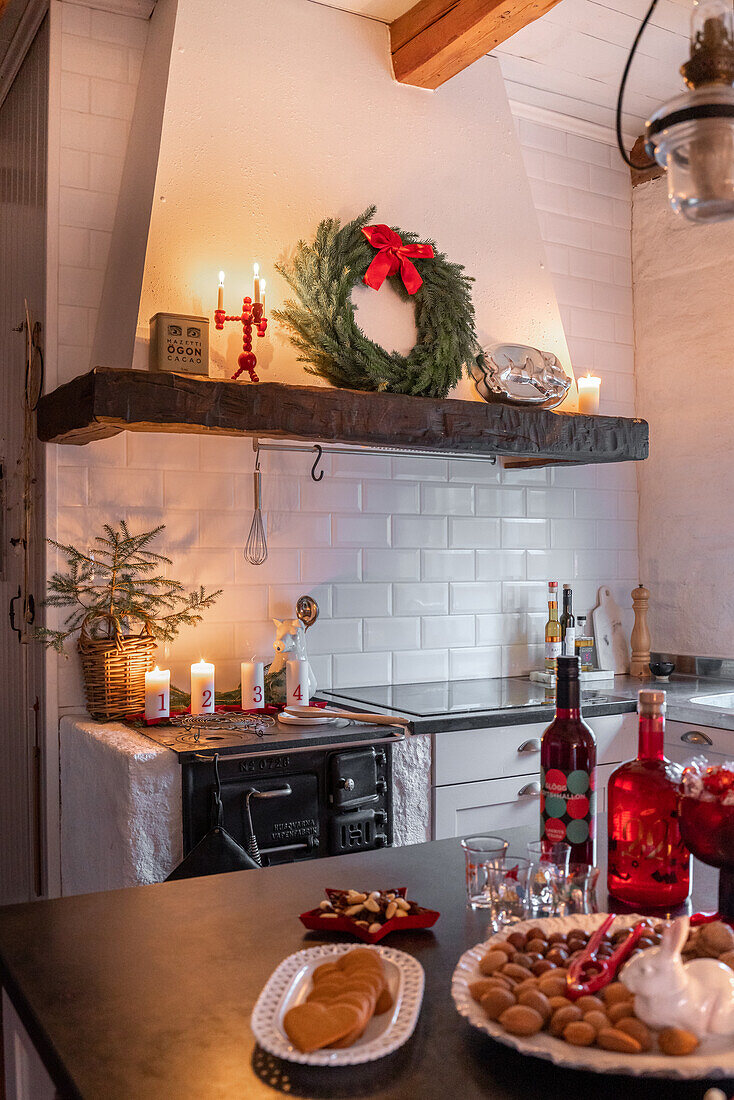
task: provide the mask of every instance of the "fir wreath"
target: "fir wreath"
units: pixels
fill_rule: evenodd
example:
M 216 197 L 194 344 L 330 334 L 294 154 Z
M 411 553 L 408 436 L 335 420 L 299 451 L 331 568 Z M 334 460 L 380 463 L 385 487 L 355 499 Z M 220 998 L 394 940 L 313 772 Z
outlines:
M 450 262 L 434 248 L 433 258 L 420 260 L 421 286 L 410 296 L 398 274 L 393 285 L 403 299 L 413 298 L 418 341 L 408 355 L 387 351 L 365 336 L 357 324 L 351 294 L 355 285 L 363 279 L 376 253 L 362 232 L 377 210 L 374 206 L 343 227 L 338 219 L 326 219 L 319 225 L 313 244 L 299 241 L 292 263 L 276 265 L 299 299 L 300 304 L 290 299 L 273 315 L 284 325 L 309 373 L 319 375 L 336 387 L 443 398 L 460 379 L 465 364 L 472 359 L 476 349 L 474 309 L 470 293 L 471 281 L 461 265 Z M 418 235 L 395 228 L 405 245 L 418 244 Z

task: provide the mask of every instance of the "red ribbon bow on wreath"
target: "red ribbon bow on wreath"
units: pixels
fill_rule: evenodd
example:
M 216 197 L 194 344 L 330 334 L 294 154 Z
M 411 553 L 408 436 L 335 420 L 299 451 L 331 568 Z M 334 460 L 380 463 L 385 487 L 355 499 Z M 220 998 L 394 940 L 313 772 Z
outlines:
M 363 283 L 378 291 L 386 278 L 399 272 L 409 296 L 415 294 L 422 284 L 423 280 L 411 259 L 434 258 L 434 250 L 430 244 L 403 244 L 401 237 L 388 226 L 381 224 L 361 228 L 370 245 L 379 251 L 370 264 L 363 278 Z

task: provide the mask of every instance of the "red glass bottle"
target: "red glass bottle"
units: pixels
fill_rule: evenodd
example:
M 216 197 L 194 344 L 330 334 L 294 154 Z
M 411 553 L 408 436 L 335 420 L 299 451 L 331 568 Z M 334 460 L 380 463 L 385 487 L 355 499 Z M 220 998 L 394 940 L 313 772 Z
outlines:
M 594 864 L 596 806 L 595 797 L 596 744 L 593 732 L 580 715 L 579 659 L 574 656 L 560 656 L 557 660 L 556 717 L 543 734 L 541 750 L 541 838 L 551 843 L 564 842 L 571 844 L 570 863 Z
M 623 764 L 612 773 L 607 788 L 608 820 L 608 892 L 626 904 L 648 908 L 670 909 L 683 903 L 690 893 L 690 853 L 680 835 L 681 769 L 663 755 L 665 699 L 664 691 L 643 689 L 638 694 L 639 728 L 639 748 L 637 759 Z

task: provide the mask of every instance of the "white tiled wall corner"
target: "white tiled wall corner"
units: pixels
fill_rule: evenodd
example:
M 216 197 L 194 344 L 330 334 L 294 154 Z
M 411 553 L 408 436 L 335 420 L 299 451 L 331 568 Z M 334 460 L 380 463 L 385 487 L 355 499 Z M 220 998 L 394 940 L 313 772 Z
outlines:
M 252 449 L 248 440 L 125 434 L 84 447 L 58 448 L 59 533 L 84 546 L 103 523 L 125 516 L 134 527 L 167 524 L 159 548 L 174 559 L 169 573 L 187 584 L 224 588 L 223 596 L 200 629 L 184 631 L 163 656 L 177 683 L 186 684 L 188 664 L 204 655 L 217 660 L 220 687 L 235 686 L 239 659 L 270 650 L 274 617 L 291 616 L 296 595 L 311 591 L 320 603 L 321 618 L 308 634 L 314 668 L 323 687 L 520 674 L 541 663 L 547 577 L 574 581 L 577 613 L 590 610 L 599 584 L 608 583 L 624 605 L 637 581 L 635 469 L 630 465 L 508 470 L 479 461 L 348 455 L 325 457 L 323 481 L 315 485 L 308 476 L 309 460 L 305 455 L 263 455 L 263 491 L 270 552 L 263 567 L 250 566 L 242 556 L 252 511 Z M 629 230 L 629 180 L 609 146 L 521 119 L 518 126 L 576 374 L 591 370 L 602 375 L 601 412 L 632 416 L 634 397 Z M 64 3 L 61 262 L 66 270 L 60 319 L 62 380 L 88 369 L 101 284 L 146 25 L 139 21 Z M 83 700 L 75 662 L 65 662 L 59 681 L 61 706 L 79 706 Z

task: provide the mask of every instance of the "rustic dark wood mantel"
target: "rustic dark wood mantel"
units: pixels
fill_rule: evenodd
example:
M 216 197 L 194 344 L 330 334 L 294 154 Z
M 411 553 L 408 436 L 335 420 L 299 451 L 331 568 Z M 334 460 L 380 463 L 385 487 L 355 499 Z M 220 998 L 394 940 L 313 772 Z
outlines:
M 41 397 L 38 408 L 38 437 L 45 442 L 82 445 L 126 430 L 135 431 L 257 436 L 325 443 L 341 443 L 473 454 L 507 456 L 539 462 L 595 463 L 645 459 L 648 454 L 648 425 L 644 420 L 609 416 L 566 415 L 508 405 L 448 399 L 437 399 L 266 382 L 253 385 L 188 375 L 98 368 Z

